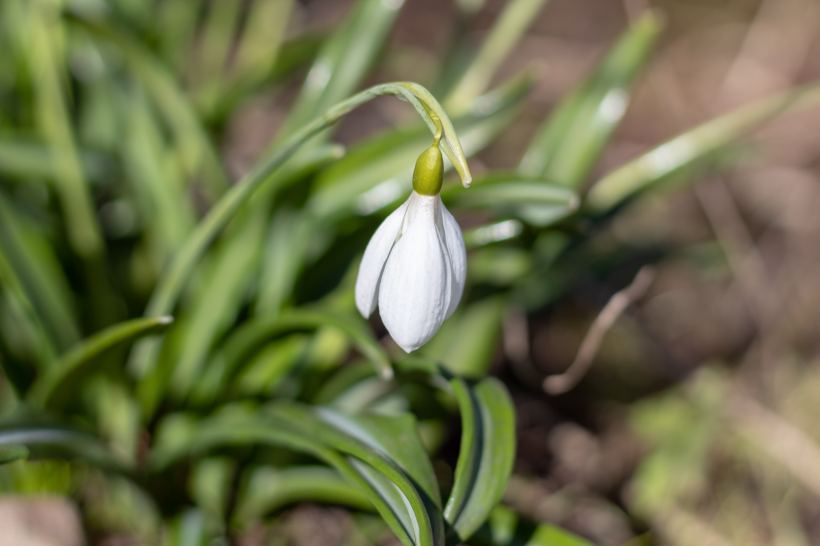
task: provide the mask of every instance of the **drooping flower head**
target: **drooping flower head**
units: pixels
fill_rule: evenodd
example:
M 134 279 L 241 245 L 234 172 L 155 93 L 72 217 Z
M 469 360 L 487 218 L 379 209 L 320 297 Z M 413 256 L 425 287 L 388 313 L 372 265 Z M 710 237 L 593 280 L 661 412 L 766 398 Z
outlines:
M 355 290 L 356 304 L 363 316 L 368 317 L 379 307 L 381 317 L 388 331 L 398 345 L 408 352 L 418 349 L 432 337 L 445 319 L 451 316 L 457 307 L 463 292 L 466 274 L 466 252 L 462 233 L 456 221 L 443 204 L 440 195 L 443 170 L 443 160 L 439 145 L 440 133 L 431 147 L 424 151 L 417 160 L 413 176 L 413 190 L 407 201 L 386 218 L 374 234 L 365 251 L 358 275 Z

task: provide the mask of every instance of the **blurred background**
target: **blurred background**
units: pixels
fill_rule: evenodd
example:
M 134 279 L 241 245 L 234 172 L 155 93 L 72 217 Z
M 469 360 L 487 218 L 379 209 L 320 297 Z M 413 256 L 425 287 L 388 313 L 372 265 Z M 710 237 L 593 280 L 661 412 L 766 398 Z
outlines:
M 820 131 L 820 107 L 761 114 L 762 126 L 720 116 L 820 80 L 820 5 L 810 0 L 553 0 L 538 2 L 508 45 L 501 36 L 493 49 L 506 54 L 470 88 L 463 75 L 510 3 L 499 0 L 381 0 L 395 18 L 371 42 L 369 69 L 317 112 L 369 85 L 398 80 L 418 82 L 433 92 L 454 119 L 484 93 L 528 73 L 533 81 L 470 155 L 469 166 L 478 181 L 514 171 L 547 118 L 580 92 L 623 34 L 638 24 L 650 24 L 658 39 L 635 66 L 635 78 L 595 104 L 615 121 L 597 149 L 583 157 L 575 191 L 580 195 L 633 159 L 644 157 L 661 172 L 689 149 L 656 147 L 714 118 L 725 120 L 697 134 L 706 161 L 687 163 L 675 181 L 589 214 L 568 210 L 540 223 L 521 213 L 453 205 L 471 254 L 469 287 L 461 312 L 420 352 L 469 377 L 496 376 L 508 387 L 517 413 L 516 458 L 502 503 L 529 520 L 553 524 L 598 544 L 820 545 Z M 44 326 L 63 348 L 119 320 L 141 316 L 165 263 L 224 189 L 242 178 L 295 122 L 311 82 L 323 79 L 314 59 L 359 3 L 342 0 L 256 1 L 91 0 L 1 0 L 3 66 L 0 70 L 0 208 L 3 300 L 0 405 L 7 414 L 20 404 L 19 384 L 32 384 L 26 362 L 39 359 L 14 309 L 13 233 L 27 249 L 54 248 L 31 261 L 35 306 L 58 318 Z M 300 177 L 310 182 L 288 186 L 257 227 L 249 214 L 227 228 L 276 259 L 302 260 L 294 271 L 271 270 L 264 256 L 256 263 L 222 237 L 181 299 L 181 311 L 158 362 L 183 362 L 169 381 L 171 395 L 148 420 L 109 399 L 140 399 L 116 373 L 83 382 L 81 409 L 62 403 L 59 410 L 139 461 L 163 415 L 205 407 L 188 392 L 230 332 L 262 308 L 280 310 L 320 301 L 347 301 L 361 251 L 381 218 L 393 208 L 390 168 L 381 164 L 379 142 L 416 129 L 416 115 L 406 103 L 380 97 L 343 118 L 332 139 L 348 150 L 330 149 Z M 161 525 L 128 520 L 175 517 L 209 492 L 178 498 L 149 483 L 157 508 L 142 497 L 120 493 L 92 470 L 70 463 L 20 461 L 1 467 L 0 530 L 28 518 L 60 532 L 0 538 L 0 544 L 144 544 Z M 314 402 L 322 380 L 355 364 L 350 344 L 326 332 L 281 338 L 264 362 L 237 378 L 235 392 L 258 401 L 279 397 Z M 398 543 L 392 536 L 369 531 L 375 523 L 333 503 L 281 502 L 228 533 L 231 544 L 320 546 Z M 458 452 L 458 428 L 406 394 L 405 407 L 430 424 L 436 475 L 446 485 Z M 282 382 L 276 363 L 308 349 L 299 366 L 322 370 Z M 261 270 L 259 279 L 230 284 L 215 264 L 226 262 Z M 300 231 L 302 212 L 321 200 L 332 211 L 319 229 Z M 379 343 L 394 360 L 402 357 L 376 316 L 369 321 Z M 343 178 L 352 188 L 349 208 L 337 204 L 349 194 L 318 191 Z M 236 305 L 206 295 L 224 281 Z M 579 138 L 570 123 L 554 137 L 559 143 Z M 293 252 L 275 236 L 309 241 Z M 400 157 L 404 172 L 423 145 Z M 266 43 L 265 31 L 277 26 L 280 36 Z M 202 315 L 216 315 L 216 325 L 197 322 Z M 230 511 L 239 494 L 225 493 Z M 88 200 L 75 190 L 88 182 Z M 216 462 L 199 473 L 220 473 Z M 125 370 L 123 351 L 113 358 Z

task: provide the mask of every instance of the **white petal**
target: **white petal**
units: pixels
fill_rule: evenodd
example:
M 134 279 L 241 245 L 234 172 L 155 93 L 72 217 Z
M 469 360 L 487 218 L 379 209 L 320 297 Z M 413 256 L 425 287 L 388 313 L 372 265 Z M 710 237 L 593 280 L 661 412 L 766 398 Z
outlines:
M 379 289 L 379 306 L 382 320 L 396 343 L 406 351 L 410 352 L 420 347 L 432 337 L 441 325 L 449 305 L 452 275 L 446 250 L 436 225 L 436 217 L 440 202 L 439 196 L 422 196 L 413 192 L 408 213 L 409 221 L 405 223 L 403 234 L 392 250 L 385 266 Z
M 372 314 L 376 307 L 378 299 L 379 283 L 385 264 L 401 228 L 410 199 L 387 217 L 376 231 L 367 246 L 360 266 L 355 287 L 355 298 L 357 307 L 362 315 L 367 318 Z
M 440 205 L 444 239 L 449 256 L 453 275 L 449 307 L 445 316 L 445 319 L 450 317 L 456 309 L 461 299 L 466 279 L 466 248 L 461 230 L 455 219 L 442 203 Z

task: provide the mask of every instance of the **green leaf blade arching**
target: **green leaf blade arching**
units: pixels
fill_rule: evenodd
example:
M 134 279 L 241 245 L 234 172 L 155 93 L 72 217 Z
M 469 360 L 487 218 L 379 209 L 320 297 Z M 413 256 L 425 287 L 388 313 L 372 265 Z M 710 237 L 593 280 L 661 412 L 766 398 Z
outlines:
M 335 469 L 322 466 L 299 466 L 281 469 L 263 467 L 254 469 L 248 480 L 248 487 L 243 493 L 239 501 L 234 520 L 240 528 L 267 513 L 275 511 L 290 504 L 301 502 L 317 502 L 337 504 L 355 509 L 372 510 L 373 506 L 362 492 L 350 483 Z
M 405 546 L 433 546 L 441 543 L 440 539 L 435 542 L 428 514 L 415 487 L 398 465 L 383 454 L 369 447 L 358 439 L 323 422 L 309 410 L 296 405 L 276 405 L 264 414 L 245 411 L 224 411 L 219 415 L 202 421 L 192 428 L 184 441 L 174 438 L 165 444 L 161 435 L 149 460 L 149 467 L 154 471 L 159 471 L 182 458 L 219 447 L 244 446 L 257 444 L 276 446 L 313 455 L 335 468 L 367 497 Z
M 620 122 L 629 104 L 632 88 L 638 75 L 647 62 L 662 28 L 662 22 L 658 14 L 650 11 L 643 15 L 630 29 L 626 31 L 588 79 L 578 88 L 563 99 L 537 134 L 523 158 L 519 167 L 520 174 L 553 180 L 573 188 L 578 188 L 583 185 L 615 129 Z
M 32 401 L 47 407 L 60 388 L 70 377 L 89 372 L 86 367 L 93 362 L 95 358 L 112 349 L 123 344 L 131 342 L 142 337 L 161 332 L 168 328 L 173 321 L 172 317 L 160 317 L 154 318 L 134 319 L 111 327 L 85 340 L 79 345 L 64 355 L 33 385 L 29 396 Z
M 451 525 L 452 541 L 462 542 L 471 536 L 485 521 L 501 500 L 510 475 L 515 457 L 515 414 L 511 399 L 505 387 L 495 378 L 486 378 L 471 388 L 461 379 L 451 380 L 463 419 L 463 434 L 453 489 L 444 511 L 446 521 Z

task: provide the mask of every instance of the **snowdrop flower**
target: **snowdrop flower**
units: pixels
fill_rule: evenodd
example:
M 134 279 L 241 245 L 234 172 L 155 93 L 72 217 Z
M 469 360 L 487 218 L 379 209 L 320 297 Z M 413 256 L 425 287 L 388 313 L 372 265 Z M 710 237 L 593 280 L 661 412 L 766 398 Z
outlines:
M 426 343 L 458 306 L 464 288 L 466 272 L 466 253 L 462 233 L 456 221 L 443 204 L 440 195 L 443 167 L 443 161 L 437 137 L 433 145 L 418 157 L 413 176 L 413 191 L 407 201 L 385 219 L 371 239 L 364 253 L 355 288 L 355 296 L 358 309 L 366 319 L 373 313 L 378 303 L 382 319 L 388 331 L 399 346 L 408 352 L 414 351 Z

